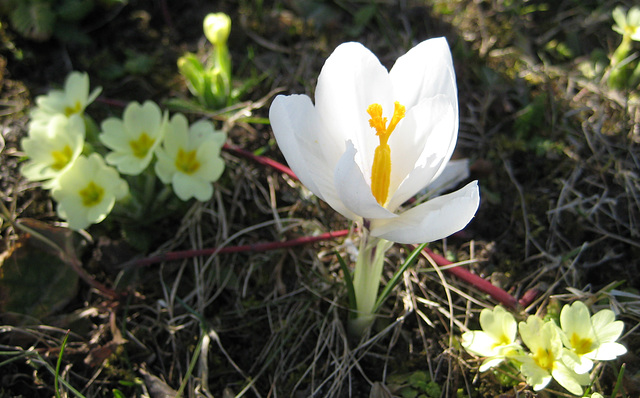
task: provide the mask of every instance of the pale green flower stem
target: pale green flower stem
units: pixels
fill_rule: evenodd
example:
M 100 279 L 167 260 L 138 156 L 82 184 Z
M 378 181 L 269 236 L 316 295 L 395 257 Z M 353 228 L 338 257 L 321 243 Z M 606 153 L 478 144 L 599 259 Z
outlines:
M 622 42 L 614 52 L 611 58 L 610 66 L 611 70 L 608 79 L 609 86 L 613 88 L 625 88 L 627 81 L 627 65 L 621 63 L 627 58 L 632 46 L 632 40 L 630 36 L 625 34 L 622 39 Z
M 375 319 L 376 304 L 384 263 L 385 255 L 387 251 L 394 243 L 382 239 L 370 236 L 367 229 L 363 227 L 358 256 L 356 262 L 353 279 L 354 292 L 356 301 L 356 313 L 355 318 L 350 319 L 349 328 L 354 335 L 363 335 L 365 331 L 369 328 Z

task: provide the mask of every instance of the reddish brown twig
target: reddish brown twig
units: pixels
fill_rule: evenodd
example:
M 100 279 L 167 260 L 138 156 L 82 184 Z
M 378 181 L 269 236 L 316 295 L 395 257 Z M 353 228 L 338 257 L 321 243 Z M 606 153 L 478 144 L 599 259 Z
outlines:
M 492 284 L 488 281 L 472 273 L 466 269 L 460 266 L 456 266 L 443 269 L 447 272 L 450 273 L 481 291 L 489 295 L 497 301 L 512 309 L 517 309 L 519 303 L 514 297 L 502 289 Z M 423 253 L 431 258 L 439 266 L 447 266 L 453 264 L 453 263 L 442 256 L 435 253 L 428 248 L 424 248 Z
M 222 247 L 224 248 L 210 248 L 170 252 L 157 256 L 135 260 L 130 263 L 130 265 L 139 267 L 165 261 L 172 261 L 200 256 L 205 256 L 219 253 L 217 254 L 244 252 L 258 252 L 267 251 L 291 247 L 304 244 L 346 236 L 350 230 L 339 230 L 341 231 L 329 232 L 314 236 L 308 236 L 280 242 L 272 242 L 249 245 Z
M 269 158 L 261 156 L 256 155 L 246 150 L 227 144 L 223 145 L 223 149 L 249 159 L 257 163 L 268 166 L 274 169 L 287 175 L 296 180 L 298 179 L 294 172 L 288 167 Z

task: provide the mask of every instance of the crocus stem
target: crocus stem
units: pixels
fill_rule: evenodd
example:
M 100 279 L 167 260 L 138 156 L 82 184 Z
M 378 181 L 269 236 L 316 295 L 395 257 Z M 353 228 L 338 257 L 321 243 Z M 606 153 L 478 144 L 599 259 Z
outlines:
M 365 228 L 362 233 L 358 255 L 355 267 L 353 280 L 354 292 L 356 300 L 356 311 L 355 318 L 350 320 L 349 329 L 355 335 L 362 335 L 366 330 L 374 321 L 374 310 L 383 269 L 385 254 L 387 250 L 391 247 L 393 243 L 388 241 L 370 236 Z

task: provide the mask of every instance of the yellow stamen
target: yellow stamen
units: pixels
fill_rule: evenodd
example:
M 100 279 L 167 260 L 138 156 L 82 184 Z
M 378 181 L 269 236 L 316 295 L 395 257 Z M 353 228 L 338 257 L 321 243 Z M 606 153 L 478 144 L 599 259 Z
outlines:
M 104 196 L 104 189 L 100 186 L 91 181 L 85 188 L 79 191 L 80 197 L 81 195 L 83 205 L 87 207 L 95 206 L 101 202 Z
M 581 355 L 588 353 L 592 351 L 592 347 L 593 341 L 588 338 L 582 338 L 574 332 L 571 336 L 570 341 L 571 345 L 575 351 L 576 354 Z
M 182 172 L 186 174 L 192 174 L 196 172 L 199 168 L 200 164 L 196 158 L 196 150 L 189 151 L 185 151 L 181 148 L 180 148 L 176 157 L 175 164 L 176 168 Z
M 391 165 L 390 148 L 387 142 L 391 134 L 399 122 L 405 115 L 405 107 L 396 101 L 394 108 L 394 113 L 388 127 L 386 117 L 382 117 L 382 105 L 375 103 L 368 106 L 367 113 L 372 117 L 369 121 L 369 125 L 376 130 L 380 143 L 376 149 L 374 155 L 371 177 L 371 188 L 373 196 L 382 207 L 386 204 L 389 192 Z
M 74 114 L 79 113 L 82 109 L 82 103 L 81 105 L 80 101 L 76 101 L 73 107 L 69 106 L 65 107 L 64 112 L 65 116 L 69 117 L 70 116 Z
M 141 159 L 145 157 L 156 140 L 149 137 L 146 132 L 142 132 L 142 133 L 137 140 L 132 140 L 128 143 L 132 149 L 134 156 Z
M 51 168 L 57 171 L 62 170 L 69 162 L 73 156 L 73 152 L 69 145 L 67 145 L 60 150 L 55 150 L 50 153 L 53 159 L 53 163 L 51 164 Z

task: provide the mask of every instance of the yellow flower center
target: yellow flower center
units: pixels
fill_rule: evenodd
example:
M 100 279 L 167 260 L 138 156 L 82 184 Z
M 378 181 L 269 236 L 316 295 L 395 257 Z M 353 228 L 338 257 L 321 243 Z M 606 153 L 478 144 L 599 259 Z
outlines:
M 57 171 L 62 170 L 69 162 L 73 156 L 73 152 L 69 145 L 67 145 L 60 150 L 55 150 L 50 153 L 53 159 L 53 163 L 51 164 L 51 168 Z
M 547 349 L 539 348 L 533 356 L 534 361 L 542 368 L 548 371 L 553 370 L 554 366 L 555 358 L 552 352 Z
M 82 108 L 82 103 L 81 105 L 80 101 L 76 101 L 74 105 L 65 107 L 64 112 L 65 116 L 69 117 L 70 116 L 77 113 L 81 112 Z
M 148 153 L 150 149 L 154 144 L 155 140 L 149 137 L 146 132 L 142 132 L 137 140 L 132 140 L 128 143 L 132 149 L 134 156 L 140 159 L 144 158 Z
M 507 345 L 511 343 L 511 340 L 504 334 L 502 334 L 497 341 L 493 344 L 491 348 L 494 349 L 497 347 Z
M 591 352 L 592 350 L 593 341 L 589 338 L 581 338 L 578 334 L 574 332 L 571 336 L 570 341 L 571 346 L 574 348 L 576 354 L 581 355 Z
M 376 130 L 376 135 L 378 135 L 380 144 L 375 150 L 371 175 L 371 189 L 373 195 L 381 206 L 384 206 L 387 202 L 389 191 L 391 168 L 390 148 L 387 142 L 389 137 L 399 122 L 405 115 L 405 107 L 396 101 L 394 108 L 394 113 L 388 127 L 386 117 L 382 117 L 382 105 L 375 103 L 368 106 L 367 112 L 371 117 L 369 121 L 369 125 Z
M 175 165 L 177 169 L 186 174 L 192 174 L 196 172 L 199 168 L 200 164 L 196 158 L 196 150 L 188 151 L 184 151 L 181 147 L 176 155 Z
M 91 181 L 86 187 L 79 191 L 80 197 L 81 195 L 83 205 L 87 207 L 91 207 L 98 204 L 102 201 L 105 192 L 103 188 Z

